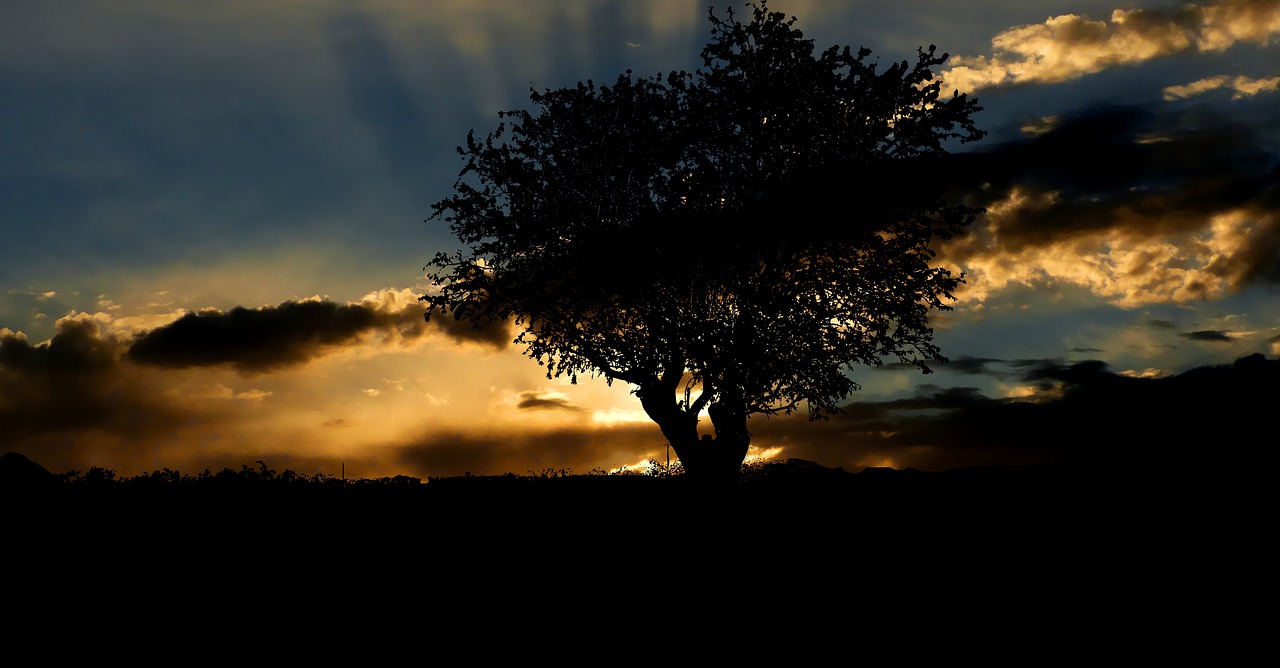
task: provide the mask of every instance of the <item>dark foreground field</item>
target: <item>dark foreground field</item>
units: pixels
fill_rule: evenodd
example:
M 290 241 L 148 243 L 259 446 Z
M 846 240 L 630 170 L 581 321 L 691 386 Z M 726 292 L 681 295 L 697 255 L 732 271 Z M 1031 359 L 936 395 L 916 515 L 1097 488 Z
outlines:
M 214 646 L 308 620 L 311 647 L 364 643 L 351 629 L 413 624 L 403 641 L 447 643 L 490 634 L 498 641 L 570 643 L 605 637 L 624 645 L 640 637 L 713 629 L 749 655 L 752 641 L 788 644 L 812 624 L 825 624 L 825 641 L 858 639 L 865 618 L 907 629 L 923 624 L 983 627 L 993 634 L 1021 627 L 1071 643 L 1075 633 L 1127 633 L 1135 617 L 1196 615 L 1258 585 L 1253 578 L 1269 549 L 1267 492 L 1228 473 L 1121 473 L 1058 467 L 978 468 L 933 473 L 872 469 L 851 473 L 793 461 L 749 470 L 733 488 L 703 491 L 685 479 L 635 475 L 506 476 L 358 481 L 304 479 L 247 468 L 218 478 L 157 475 L 148 480 L 64 479 L 32 484 L 6 476 L 0 494 L 9 610 L 23 610 L 27 623 L 75 618 L 81 628 L 100 624 L 189 629 Z M 825 656 L 824 643 L 803 646 Z M 1082 630 L 1060 626 L 1065 617 Z
M 264 465 L 195 476 L 168 471 L 119 480 L 101 470 L 57 476 L 26 475 L 16 456 L 8 455 L 7 473 L 0 477 L 0 494 L 9 528 L 45 532 L 55 539 L 79 541 L 86 545 L 171 546 L 199 543 L 209 550 L 233 547 L 371 552 L 393 545 L 420 546 L 437 556 L 495 549 L 529 555 L 596 550 L 611 546 L 689 554 L 733 549 L 759 555 L 840 553 L 854 544 L 869 548 L 1017 549 L 1048 545 L 1114 545 L 1139 540 L 1148 532 L 1230 526 L 1250 502 L 1248 485 L 1219 473 L 1125 472 L 1050 466 L 974 468 L 934 472 L 869 469 L 851 473 L 798 460 L 748 467 L 735 486 L 703 489 L 684 476 L 622 475 L 522 475 L 346 480 L 275 472 Z

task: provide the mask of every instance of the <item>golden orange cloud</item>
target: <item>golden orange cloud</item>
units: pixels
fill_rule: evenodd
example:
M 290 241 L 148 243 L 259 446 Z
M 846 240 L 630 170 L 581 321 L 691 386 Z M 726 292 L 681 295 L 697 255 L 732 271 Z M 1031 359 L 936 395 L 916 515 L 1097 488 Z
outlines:
M 1043 244 L 1025 243 L 1016 249 L 1003 242 L 1001 230 L 1009 221 L 1053 204 L 1055 192 L 1029 194 L 1015 187 L 1006 198 L 989 207 L 985 219 L 968 238 L 955 241 L 952 250 L 965 249 L 963 262 L 955 267 L 966 272 L 967 282 L 955 293 L 960 302 L 983 302 L 993 293 L 1013 285 L 1067 284 L 1082 287 L 1124 309 L 1155 303 L 1185 303 L 1196 300 L 1218 299 L 1248 283 L 1253 262 L 1243 261 L 1256 250 L 1256 239 L 1273 234 L 1280 222 L 1277 214 L 1242 208 L 1211 215 L 1200 227 L 1171 234 L 1158 228 L 1116 226 L 1093 229 L 1049 239 Z
M 942 72 L 945 90 L 968 92 L 992 86 L 1036 83 L 1045 84 L 1066 81 L 1113 67 L 1134 64 L 1187 51 L 1221 51 L 1241 42 L 1264 44 L 1280 32 L 1280 0 L 1225 0 L 1213 5 L 1186 5 L 1174 10 L 1137 9 L 1133 10 L 1116 9 L 1108 20 L 1094 20 L 1076 13 L 1054 16 L 1039 24 L 1019 26 L 1001 32 L 992 39 L 993 56 L 952 57 L 950 67 Z
M 1219 75 L 1202 79 L 1183 85 L 1166 87 L 1163 91 L 1164 99 L 1170 101 L 1192 97 L 1211 91 L 1225 88 L 1233 91 L 1232 99 L 1240 99 L 1263 93 L 1280 91 L 1280 76 L 1255 79 L 1243 76 L 1230 77 L 1225 75 Z

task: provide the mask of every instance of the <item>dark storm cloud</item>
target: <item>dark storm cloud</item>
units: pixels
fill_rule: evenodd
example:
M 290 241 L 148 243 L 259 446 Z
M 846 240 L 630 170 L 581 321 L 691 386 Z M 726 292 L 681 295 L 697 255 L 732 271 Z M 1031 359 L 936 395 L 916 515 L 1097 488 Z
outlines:
M 302 364 L 342 346 L 356 343 L 364 335 L 378 333 L 410 341 L 437 330 L 456 340 L 500 348 L 511 341 L 501 324 L 479 329 L 445 315 L 428 322 L 423 320 L 424 307 L 416 303 L 402 307 L 370 302 L 340 304 L 330 301 L 300 301 L 253 309 L 238 307 L 226 313 L 215 311 L 188 314 L 168 325 L 148 331 L 134 340 L 128 349 L 128 359 L 139 364 L 175 368 L 228 365 L 245 374 L 258 374 Z
M 1014 359 L 984 358 L 962 356 L 955 358 L 949 358 L 945 363 L 935 360 L 930 362 L 932 369 L 936 371 L 947 371 L 963 375 L 980 375 L 1003 379 L 1016 375 L 1015 369 L 1043 364 L 1047 361 L 1040 359 Z M 896 362 L 874 368 L 882 370 L 915 370 L 915 365 Z M 1101 352 L 1095 349 L 1073 349 L 1073 352 Z M 923 387 L 933 387 L 927 384 Z
M 969 387 L 952 387 L 944 388 L 929 384 L 919 386 L 914 397 L 883 402 L 880 407 L 890 412 L 912 410 L 919 411 L 950 410 L 968 407 L 976 402 L 986 401 L 977 388 Z
M 1276 432 L 1270 418 L 1275 388 L 1280 382 L 1280 362 L 1256 354 L 1227 365 L 1199 367 L 1178 375 L 1159 378 L 1137 378 L 1111 372 L 1103 361 L 1089 361 L 1068 365 L 1043 363 L 1025 372 L 1025 380 L 1055 383 L 1060 393 L 1037 401 L 985 398 L 975 392 L 940 392 L 910 400 L 865 405 L 851 404 L 845 417 L 830 420 L 831 430 L 840 433 L 850 445 L 874 443 L 881 454 L 927 466 L 1049 462 L 1104 466 L 1165 467 L 1192 467 L 1211 461 L 1244 463 L 1262 458 L 1261 445 Z M 919 413 L 926 406 L 948 410 L 932 415 Z
M 1073 363 L 1068 365 L 1056 361 L 1042 360 L 1028 367 L 1022 374 L 1022 380 L 1037 381 L 1047 379 L 1072 383 L 1083 377 L 1091 377 L 1108 371 L 1109 366 L 1106 362 L 1099 360 L 1087 360 Z
M 100 339 L 96 323 L 88 319 L 65 319 L 59 323 L 57 334 L 45 345 L 32 345 L 25 338 L 7 331 L 0 333 L 0 432 L 9 440 L 16 441 L 37 432 L 69 430 L 98 424 L 109 418 L 119 399 L 107 391 L 113 386 L 118 347 L 114 341 Z
M 1221 330 L 1198 330 L 1179 334 L 1179 336 L 1195 341 L 1220 342 L 1231 342 L 1233 339 L 1228 332 Z
M 243 373 L 259 373 L 301 364 L 322 354 L 325 349 L 355 342 L 361 334 L 387 325 L 372 308 L 326 302 L 287 302 L 279 306 L 256 309 L 237 307 L 226 313 L 216 312 L 189 313 L 171 324 L 147 332 L 134 341 L 128 351 L 129 360 L 142 364 L 177 368 L 230 364 Z
M 56 333 L 48 343 L 33 345 L 20 335 L 4 330 L 0 333 L 0 446 L 14 447 L 31 437 L 90 429 L 104 430 L 139 438 L 160 433 L 177 423 L 180 416 L 164 399 L 125 369 L 119 360 L 124 346 L 113 336 L 103 334 L 95 321 L 86 316 L 59 319 Z
M 1152 319 L 1146 324 L 1155 329 L 1169 330 L 1175 328 L 1175 323 L 1172 321 L 1160 319 Z
M 941 368 L 958 373 L 968 375 L 979 375 L 991 373 L 990 365 L 997 364 L 1003 364 L 1002 360 L 990 358 L 977 358 L 964 356 L 955 359 L 951 359 Z
M 845 413 L 823 421 L 811 422 L 796 416 L 752 421 L 749 426 L 755 443 L 763 447 L 782 446 L 785 456 L 811 460 L 853 471 L 869 466 L 910 467 L 925 470 L 941 470 L 981 465 L 1025 465 L 1060 461 L 1058 454 L 1028 437 L 1014 442 L 1006 438 L 991 438 L 987 432 L 999 434 L 1001 426 L 994 421 L 1004 405 L 1019 406 L 1010 401 L 985 398 L 975 388 L 921 388 L 922 392 L 915 397 L 884 402 L 855 402 L 846 406 Z
M 58 324 L 58 333 L 45 345 L 32 346 L 23 336 L 6 332 L 0 336 L 0 366 L 11 372 L 19 373 L 31 377 L 40 377 L 56 383 L 75 379 L 84 375 L 94 375 L 102 372 L 114 365 L 118 351 L 115 339 L 100 339 L 98 325 L 88 317 L 63 319 Z

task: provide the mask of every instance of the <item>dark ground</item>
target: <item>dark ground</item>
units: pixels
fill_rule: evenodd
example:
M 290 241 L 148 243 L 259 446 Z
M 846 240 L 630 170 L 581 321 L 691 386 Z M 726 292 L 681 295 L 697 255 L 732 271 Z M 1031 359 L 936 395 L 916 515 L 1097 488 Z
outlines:
M 404 544 L 427 545 L 433 554 L 503 549 L 533 553 L 587 551 L 613 545 L 662 552 L 738 550 L 766 559 L 795 553 L 838 554 L 855 544 L 879 551 L 885 545 L 928 548 L 1017 550 L 1051 546 L 1113 545 L 1140 542 L 1144 533 L 1235 525 L 1252 492 L 1248 484 L 1220 473 L 1122 472 L 1063 467 L 974 468 L 935 472 L 871 468 L 852 474 L 799 460 L 747 469 L 736 485 L 709 490 L 697 487 L 685 476 L 666 478 L 645 475 L 475 476 L 430 479 L 316 480 L 244 468 L 239 474 L 207 477 L 156 476 L 117 480 L 22 478 L 12 458 L 0 479 L 0 499 L 9 526 L 91 545 L 166 546 L 199 543 L 209 550 L 241 544 L 285 550 L 319 548 L 338 551 Z
M 466 640 L 470 657 L 546 644 L 557 655 L 591 642 L 612 645 L 607 656 L 730 642 L 738 658 L 752 658 L 757 646 L 795 660 L 828 656 L 832 647 L 880 641 L 867 624 L 889 625 L 908 635 L 962 627 L 973 647 L 1004 646 L 1009 633 L 1036 639 L 1038 656 L 1071 656 L 1071 649 L 1135 637 L 1135 627 L 1162 618 L 1161 632 L 1176 636 L 1210 611 L 1230 609 L 1239 593 L 1260 590 L 1256 574 L 1269 567 L 1270 492 L 1228 472 L 1108 472 L 1058 467 L 967 469 L 935 473 L 870 469 L 850 474 L 796 461 L 752 471 L 731 489 L 699 490 L 686 479 L 642 476 L 470 477 L 313 485 L 228 476 L 224 485 L 27 484 L 0 476 L 6 604 L 23 624 L 77 628 L 187 629 L 209 648 L 278 634 L 305 619 L 308 649 L 404 643 L 442 648 Z

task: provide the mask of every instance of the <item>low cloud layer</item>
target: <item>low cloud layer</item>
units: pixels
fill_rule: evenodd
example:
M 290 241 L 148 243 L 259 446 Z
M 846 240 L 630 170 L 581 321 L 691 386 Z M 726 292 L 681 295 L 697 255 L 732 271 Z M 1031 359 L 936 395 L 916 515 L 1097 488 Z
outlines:
M 1268 391 L 1280 382 L 1280 361 L 1255 354 L 1230 364 L 1199 367 L 1178 375 L 1114 372 L 1098 361 L 1069 364 L 1043 362 L 1022 370 L 1021 380 L 1037 388 L 1036 392 L 1020 398 L 988 398 L 970 388 L 922 388 L 916 397 L 886 402 L 850 403 L 847 414 L 820 424 L 775 420 L 752 425 L 758 441 L 785 445 L 785 455 L 830 462 L 843 460 L 847 469 L 876 464 L 932 470 L 979 465 L 1066 463 L 1106 469 L 1113 466 L 1191 470 L 1209 465 L 1248 466 L 1260 462 L 1265 455 L 1265 434 L 1272 432 Z
M 992 56 L 952 57 L 950 67 L 942 73 L 945 89 L 969 92 L 997 85 L 1045 84 L 1069 80 L 1113 67 L 1133 64 L 1185 52 L 1220 52 L 1240 43 L 1266 44 L 1280 33 L 1280 0 L 1224 0 L 1218 3 L 1197 5 L 1189 4 L 1170 9 L 1115 9 L 1107 20 L 1074 14 L 1054 16 L 1039 24 L 1017 26 L 1001 32 L 992 39 Z
M 244 377 L 260 377 L 351 348 L 369 351 L 398 351 L 431 339 L 440 343 L 476 345 L 493 351 L 507 347 L 511 337 L 504 325 L 477 330 L 446 317 L 425 322 L 422 307 L 411 291 L 384 290 L 347 305 L 318 299 L 264 307 L 190 313 L 150 330 L 134 330 L 103 314 L 73 314 L 57 320 L 53 338 L 37 344 L 20 332 L 0 328 L 0 449 L 22 450 L 32 458 L 85 468 L 85 462 L 109 460 L 122 467 L 138 461 L 178 461 L 191 456 L 231 461 L 224 436 L 265 415 L 252 412 L 279 398 L 270 390 L 239 384 L 221 368 Z M 298 418 L 270 413 L 284 422 Z M 278 448 L 266 443 L 255 447 Z
M 463 429 L 423 423 L 416 435 L 353 451 L 289 450 L 267 441 L 244 443 L 238 451 L 207 437 L 199 443 L 184 442 L 178 435 L 253 423 L 252 412 L 280 397 L 261 387 L 232 387 L 204 376 L 197 386 L 165 379 L 183 370 L 137 365 L 124 356 L 125 344 L 86 315 L 62 319 L 52 341 L 35 345 L 11 330 L 0 331 L 0 428 L 6 447 L 63 471 L 65 462 L 111 461 L 113 467 L 162 461 L 168 466 L 232 467 L 264 456 L 274 466 L 334 472 L 343 466 L 354 475 L 406 474 L 420 477 L 569 469 L 579 473 L 664 459 L 665 442 L 655 424 L 644 422 L 599 423 L 569 395 L 543 389 L 513 393 L 515 411 L 563 416 L 554 421 L 521 429 L 479 421 Z M 928 471 L 979 465 L 1070 463 L 1099 466 L 1192 467 L 1211 462 L 1248 465 L 1260 456 L 1259 434 L 1268 433 L 1272 391 L 1280 382 L 1280 361 L 1256 354 L 1227 365 L 1197 367 L 1173 376 L 1154 369 L 1113 371 L 1101 360 L 1069 364 L 1047 360 L 956 359 L 952 371 L 993 377 L 1016 390 L 994 399 L 971 387 L 922 386 L 907 398 L 850 402 L 846 414 L 813 423 L 798 416 L 753 419 L 750 425 L 757 453 L 808 459 L 855 472 L 866 466 L 914 467 Z M 1181 335 L 1211 346 L 1235 339 L 1231 330 L 1196 329 Z M 347 420 L 317 417 L 314 429 L 356 437 Z
M 913 397 L 884 401 L 857 401 L 846 406 L 846 413 L 824 421 L 809 421 L 800 415 L 751 420 L 754 452 L 806 459 L 856 472 L 869 465 L 936 470 L 988 465 L 1070 464 L 1100 468 L 1191 469 L 1212 462 L 1246 467 L 1265 456 L 1259 435 L 1270 431 L 1267 389 L 1280 382 L 1280 361 L 1256 354 L 1230 364 L 1198 367 L 1181 374 L 1115 371 L 1099 360 L 1068 364 L 1044 360 L 1004 361 L 1029 390 L 1015 397 L 989 398 L 974 388 L 922 386 Z M 557 429 L 508 434 L 429 433 L 393 447 L 404 470 L 415 476 L 518 473 L 563 467 L 582 474 L 607 462 L 663 461 L 665 442 L 655 424 L 630 422 L 610 427 Z M 997 360 L 975 361 L 974 372 L 988 372 Z

